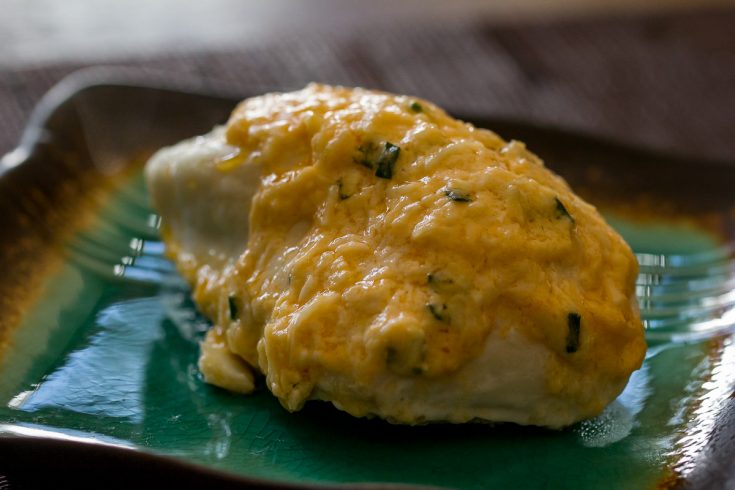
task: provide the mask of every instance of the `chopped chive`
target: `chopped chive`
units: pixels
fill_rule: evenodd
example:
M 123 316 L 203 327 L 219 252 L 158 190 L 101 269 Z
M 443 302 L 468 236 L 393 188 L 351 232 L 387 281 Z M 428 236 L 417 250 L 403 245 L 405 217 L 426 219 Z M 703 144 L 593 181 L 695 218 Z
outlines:
M 447 308 L 446 304 L 433 304 L 432 303 L 425 305 L 431 314 L 436 320 L 443 321 L 447 320 L 446 313 Z
M 377 151 L 376 147 L 371 141 L 362 145 L 358 148 L 358 152 L 361 154 L 361 158 L 355 158 L 356 162 L 374 171 L 376 163 L 374 156 Z
M 347 194 L 344 189 L 344 183 L 342 178 L 341 178 L 337 180 L 338 188 L 338 195 L 340 199 L 340 200 L 344 200 L 352 196 L 350 195 L 352 194 Z
M 433 287 L 437 287 L 453 285 L 454 281 L 450 278 L 446 276 L 446 275 L 439 271 L 435 271 L 427 274 L 427 283 Z
M 388 366 L 392 365 L 397 362 L 398 354 L 397 350 L 393 347 L 387 347 L 386 350 L 386 362 Z
M 579 348 L 580 337 L 581 321 L 581 316 L 577 313 L 573 312 L 568 314 L 568 326 L 569 330 L 566 341 L 566 353 L 575 353 Z
M 421 104 L 417 101 L 413 101 L 409 106 L 412 111 L 418 113 L 423 112 L 423 108 Z
M 228 298 L 228 302 L 230 319 L 234 321 L 238 318 L 239 313 L 237 304 L 237 300 L 235 296 L 230 295 Z
M 385 357 L 386 367 L 397 374 L 406 375 L 412 374 L 417 375 L 423 374 L 424 370 L 425 346 L 423 340 L 406 344 L 402 343 L 400 347 L 389 345 L 385 347 Z
M 569 219 L 572 223 L 576 222 L 562 202 L 558 197 L 555 197 L 556 209 L 557 218 L 565 218 Z
M 392 178 L 394 167 L 397 160 L 400 154 L 400 147 L 397 146 L 387 141 L 383 150 L 377 162 L 377 167 L 375 175 L 380 178 L 388 179 Z
M 360 146 L 358 150 L 361 156 L 353 160 L 358 163 L 372 170 L 375 170 L 375 175 L 380 178 L 388 179 L 392 178 L 395 164 L 399 157 L 400 153 L 400 147 L 389 142 L 385 142 L 381 151 L 374 143 L 367 143 Z
M 473 200 L 469 193 L 459 190 L 450 188 L 444 189 L 444 194 L 453 201 L 458 202 L 470 202 Z

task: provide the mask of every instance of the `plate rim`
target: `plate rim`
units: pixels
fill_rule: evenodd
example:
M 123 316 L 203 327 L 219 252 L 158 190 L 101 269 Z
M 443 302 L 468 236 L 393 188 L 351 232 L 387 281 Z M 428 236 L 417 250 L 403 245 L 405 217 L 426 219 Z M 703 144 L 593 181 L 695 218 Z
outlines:
M 21 454 L 29 445 L 51 454 L 80 450 L 95 457 L 110 457 L 119 461 L 128 460 L 158 468 L 162 471 L 180 471 L 186 474 L 215 479 L 226 488 L 237 486 L 252 488 L 319 489 L 373 489 L 394 488 L 419 489 L 440 488 L 416 484 L 384 483 L 310 483 L 249 476 L 232 472 L 149 450 L 141 447 L 129 448 L 102 442 L 92 443 L 75 440 L 61 440 L 56 437 L 19 435 L 0 431 L 0 454 Z M 224 90 L 219 91 L 205 90 L 191 83 L 165 83 L 135 76 L 119 67 L 98 66 L 82 69 L 69 74 L 53 86 L 35 106 L 22 132 L 18 145 L 0 158 L 0 181 L 15 168 L 31 162 L 32 157 L 46 137 L 47 123 L 61 106 L 88 90 L 103 87 L 110 88 L 121 87 L 173 91 L 183 95 L 202 96 L 236 101 L 244 97 L 243 93 Z M 705 462 L 699 461 L 693 470 L 685 475 L 674 474 L 672 479 L 666 479 L 663 474 L 657 486 L 666 488 L 683 487 L 710 488 L 724 488 L 735 480 L 735 465 L 730 464 L 735 456 L 735 396 L 730 396 L 721 411 L 729 421 L 723 428 L 718 420 L 715 431 L 720 431 L 717 438 L 710 436 L 702 451 L 708 455 Z M 503 118 L 510 124 L 576 136 L 604 146 L 619 147 L 651 157 L 694 162 L 693 157 L 636 145 L 631 145 L 591 133 L 562 127 L 553 127 L 526 121 Z M 735 171 L 735 161 L 696 158 L 697 164 L 725 167 Z M 468 120 L 488 120 L 488 115 L 465 115 Z M 38 468 L 38 462 L 28 460 L 29 467 Z M 735 333 L 726 336 L 735 339 Z M 0 484 L 3 470 L 0 466 Z

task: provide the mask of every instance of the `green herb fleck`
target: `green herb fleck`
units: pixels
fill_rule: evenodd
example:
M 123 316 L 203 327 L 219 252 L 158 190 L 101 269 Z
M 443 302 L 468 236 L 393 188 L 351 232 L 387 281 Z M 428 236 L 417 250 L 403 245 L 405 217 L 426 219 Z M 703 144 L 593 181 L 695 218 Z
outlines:
M 342 179 L 341 178 L 337 180 L 338 188 L 338 195 L 341 201 L 349 198 L 352 195 L 346 193 L 344 187 L 344 183 Z
M 439 290 L 448 288 L 454 284 L 454 281 L 444 273 L 440 271 L 435 271 L 427 274 L 427 283 L 433 288 L 431 289 Z
M 400 153 L 400 147 L 389 142 L 385 142 L 382 149 L 372 143 L 367 143 L 362 145 L 357 149 L 360 154 L 360 158 L 355 158 L 356 162 L 370 169 L 375 171 L 375 175 L 380 178 L 388 179 L 392 178 L 395 164 L 399 157 Z
M 417 101 L 413 101 L 410 105 L 410 109 L 414 112 L 419 113 L 423 112 L 423 108 L 421 104 Z
M 572 223 L 576 222 L 562 202 L 558 197 L 555 197 L 556 210 L 557 218 L 565 218 L 569 219 Z
M 425 346 L 423 339 L 414 339 L 414 341 L 409 343 L 402 343 L 401 347 L 389 345 L 385 347 L 385 353 L 386 365 L 388 369 L 398 374 L 405 375 L 418 375 L 423 374 L 424 370 Z
M 228 298 L 229 313 L 230 319 L 234 321 L 238 318 L 239 313 L 237 303 L 237 299 L 235 296 L 231 295 Z
M 577 313 L 573 312 L 568 314 L 568 326 L 569 330 L 566 341 L 566 353 L 575 353 L 579 348 L 580 337 L 581 321 L 581 316 Z
M 445 321 L 448 319 L 446 314 L 447 310 L 446 304 L 435 304 L 431 303 L 426 305 L 427 308 L 433 317 L 437 320 L 441 321 Z
M 444 194 L 453 201 L 458 202 L 469 202 L 473 201 L 469 193 L 456 189 L 450 188 L 444 189 Z
M 358 147 L 358 151 L 361 155 L 360 158 L 355 158 L 356 162 L 374 171 L 376 164 L 376 154 L 378 150 L 375 144 L 371 142 L 368 142 Z
M 386 363 L 390 366 L 396 363 L 398 358 L 398 354 L 397 350 L 393 347 L 387 347 L 386 350 Z
M 375 175 L 380 178 L 388 179 L 392 178 L 394 167 L 397 160 L 400 154 L 400 147 L 397 146 L 387 141 L 383 150 L 377 162 L 377 167 Z

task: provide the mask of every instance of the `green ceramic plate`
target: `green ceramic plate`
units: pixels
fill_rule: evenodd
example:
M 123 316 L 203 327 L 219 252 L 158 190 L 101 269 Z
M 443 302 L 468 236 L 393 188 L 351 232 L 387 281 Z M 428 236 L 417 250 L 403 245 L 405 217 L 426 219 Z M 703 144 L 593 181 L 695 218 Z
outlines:
M 18 150 L 6 156 L 0 169 L 0 271 L 0 330 L 6 346 L 0 357 L 0 472 L 9 481 L 28 479 L 34 453 L 43 454 L 46 467 L 86 468 L 93 462 L 125 480 L 127 462 L 136 461 L 139 476 L 156 471 L 175 480 L 262 484 L 399 483 L 469 489 L 502 488 L 651 488 L 683 484 L 724 486 L 735 474 L 727 462 L 733 461 L 735 349 L 731 335 L 735 310 L 735 274 L 732 264 L 735 166 L 661 156 L 549 128 L 478 118 L 469 118 L 506 136 L 522 139 L 603 211 L 639 254 L 642 265 L 639 292 L 648 327 L 649 351 L 643 368 L 635 373 L 623 394 L 601 416 L 560 432 L 511 425 L 397 427 L 378 420 L 357 420 L 321 402 L 310 402 L 303 411 L 290 415 L 265 389 L 245 398 L 205 385 L 196 367 L 198 344 L 208 324 L 193 308 L 187 289 L 163 254 L 137 162 L 159 146 L 202 132 L 226 118 L 237 99 L 199 95 L 178 90 L 99 82 L 100 72 L 74 77 L 52 91 L 36 112 Z M 73 451 L 81 447 L 88 451 L 83 458 Z

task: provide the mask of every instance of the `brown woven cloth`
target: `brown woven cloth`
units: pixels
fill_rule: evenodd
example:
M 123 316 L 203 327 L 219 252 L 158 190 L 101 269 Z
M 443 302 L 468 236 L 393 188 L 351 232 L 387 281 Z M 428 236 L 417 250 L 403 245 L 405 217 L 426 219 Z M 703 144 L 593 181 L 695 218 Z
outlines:
M 488 19 L 438 26 L 396 25 L 349 33 L 314 33 L 244 50 L 209 53 L 178 53 L 163 57 L 115 62 L 127 73 L 140 81 L 174 80 L 184 86 L 245 96 L 268 91 L 299 88 L 310 81 L 364 86 L 425 97 L 457 113 L 500 116 L 577 129 L 677 153 L 735 161 L 735 8 L 715 11 L 625 18 L 569 21 L 555 24 L 499 25 Z M 10 150 L 16 143 L 32 109 L 44 92 L 66 75 L 88 64 L 63 64 L 0 71 L 0 154 Z

